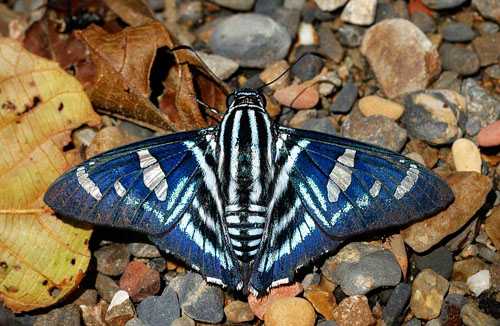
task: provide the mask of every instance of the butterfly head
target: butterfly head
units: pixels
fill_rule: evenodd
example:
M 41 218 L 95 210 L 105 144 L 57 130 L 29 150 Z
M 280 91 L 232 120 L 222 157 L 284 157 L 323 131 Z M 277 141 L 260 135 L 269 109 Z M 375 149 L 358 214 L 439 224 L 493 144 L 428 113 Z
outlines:
M 265 112 L 265 108 L 267 103 L 265 96 L 258 91 L 254 89 L 240 89 L 231 94 L 227 97 L 226 104 L 229 112 L 234 111 L 240 109 L 250 109 L 259 110 Z

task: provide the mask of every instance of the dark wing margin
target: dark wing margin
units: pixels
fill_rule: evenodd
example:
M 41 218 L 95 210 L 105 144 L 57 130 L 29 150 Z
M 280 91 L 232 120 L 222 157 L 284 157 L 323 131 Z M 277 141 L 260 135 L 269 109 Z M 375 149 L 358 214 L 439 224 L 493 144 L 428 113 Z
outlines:
M 429 169 L 412 160 L 394 152 L 348 139 L 312 132 L 277 126 L 278 142 L 282 143 L 279 147 L 279 154 L 294 160 L 290 166 L 288 174 L 296 193 L 312 218 L 331 237 L 340 239 L 375 230 L 408 224 L 431 214 L 447 206 L 454 198 L 452 190 L 446 182 Z

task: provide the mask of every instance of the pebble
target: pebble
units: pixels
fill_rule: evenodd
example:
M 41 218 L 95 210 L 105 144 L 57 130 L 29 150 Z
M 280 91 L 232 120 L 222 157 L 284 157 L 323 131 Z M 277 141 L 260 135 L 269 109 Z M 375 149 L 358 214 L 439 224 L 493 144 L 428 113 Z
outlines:
M 315 88 L 311 87 L 307 87 L 303 85 L 299 84 L 295 84 L 279 90 L 274 93 L 274 98 L 281 104 L 285 106 L 300 110 L 309 109 L 314 107 L 319 101 L 319 95 Z
M 17 326 L 33 326 L 33 323 L 36 317 L 28 314 L 15 314 L 10 311 L 11 310 L 7 308 L 2 304 L 0 304 L 0 325 Z
M 166 259 L 162 257 L 158 257 L 160 258 L 154 258 L 152 259 L 147 262 L 147 266 L 153 270 L 155 270 L 161 273 L 166 269 L 167 263 Z
M 462 126 L 466 117 L 466 103 L 464 98 L 458 93 L 448 90 L 422 90 L 408 94 L 404 100 L 405 110 L 402 119 L 410 136 L 416 138 L 420 139 L 434 145 L 440 145 L 450 143 L 462 136 L 464 128 Z
M 132 256 L 139 258 L 154 258 L 161 257 L 161 255 L 158 249 L 153 245 L 145 243 L 130 243 L 128 244 L 127 245 L 127 249 Z
M 399 285 L 401 278 L 401 272 L 398 261 L 391 251 L 379 245 L 360 242 L 353 242 L 344 247 L 334 256 L 327 259 L 321 269 L 325 277 L 340 285 L 344 293 L 348 295 L 358 295 L 365 294 L 380 287 Z
M 152 270 L 143 263 L 138 261 L 131 261 L 128 265 L 120 279 L 120 289 L 127 291 L 134 302 L 139 302 L 143 300 L 147 297 L 156 294 L 160 289 L 161 284 L 160 281 L 160 276 L 158 272 L 154 270 Z
M 267 310 L 270 305 L 277 300 L 281 298 L 294 297 L 301 293 L 304 290 L 300 283 L 296 282 L 295 283 L 272 288 L 270 290 L 268 294 L 264 296 L 258 298 L 251 294 L 248 297 L 248 302 L 252 311 L 259 319 L 263 320 Z
M 411 295 L 412 291 L 411 286 L 405 283 L 399 283 L 394 289 L 387 303 L 383 313 L 381 322 L 381 326 L 390 326 L 395 324 L 397 320 L 401 317 L 409 302 Z
M 302 22 L 299 26 L 298 31 L 298 41 L 299 45 L 305 46 L 310 45 L 317 45 L 319 41 L 319 38 L 314 27 L 311 23 L 306 23 Z
M 371 27 L 366 33 L 362 42 L 361 51 L 368 61 L 383 91 L 389 99 L 399 97 L 410 92 L 426 88 L 434 78 L 438 76 L 441 66 L 438 53 L 435 47 L 423 33 L 413 24 L 406 20 L 397 18 L 384 20 Z
M 340 17 L 342 21 L 356 25 L 371 25 L 375 20 L 376 11 L 377 5 L 377 0 L 350 0 L 345 7 Z
M 105 301 L 109 303 L 112 299 L 116 292 L 118 292 L 120 289 L 119 285 L 111 278 L 103 274 L 99 273 L 97 273 L 97 275 L 95 285 L 96 289 L 98 293 Z
M 407 131 L 399 126 L 398 124 L 389 118 L 381 115 L 375 115 L 365 118 L 360 114 L 353 113 L 349 115 L 345 122 L 342 124 L 341 131 L 342 136 L 382 147 L 398 152 L 403 148 L 407 138 Z
M 312 326 L 315 324 L 316 314 L 313 307 L 306 299 L 292 297 L 290 298 L 281 298 L 273 302 L 269 307 L 265 315 L 265 326 Z
M 460 75 L 458 73 L 451 71 L 445 71 L 443 72 L 442 72 L 437 81 L 433 83 L 432 88 L 437 90 L 441 89 L 445 89 L 453 91 L 460 93 L 462 82 L 459 78 Z
M 422 3 L 427 7 L 433 9 L 445 9 L 454 8 L 459 6 L 465 2 L 467 0 L 422 0 Z
M 314 0 L 314 1 L 320 10 L 325 11 L 334 11 L 334 10 L 343 6 L 347 3 L 348 0 Z
M 119 290 L 114 296 L 106 312 L 105 317 L 105 321 L 111 326 L 123 326 L 131 319 L 135 316 L 135 311 L 134 306 L 128 295 L 127 291 Z
M 336 89 L 342 85 L 342 81 L 339 77 L 335 71 L 329 71 L 327 72 L 319 75 L 314 78 L 315 81 L 319 82 L 319 93 L 324 96 L 328 96 L 329 95 Z
M 479 11 L 482 16 L 488 19 L 495 21 L 500 24 L 500 8 L 498 5 L 498 1 L 496 0 L 472 0 L 472 6 L 476 8 Z
M 138 317 L 148 326 L 170 326 L 175 319 L 179 317 L 181 313 L 178 298 L 177 300 L 177 295 L 173 289 L 167 286 L 161 296 L 149 296 L 141 302 L 137 308 Z
M 413 138 L 406 144 L 406 148 L 409 153 L 413 152 L 419 154 L 423 159 L 427 167 L 430 168 L 434 167 L 438 161 L 439 157 L 438 156 L 439 151 L 435 148 L 428 145 L 424 142 L 418 139 Z
M 323 320 L 318 322 L 317 326 L 340 326 L 335 321 L 329 320 Z
M 97 297 L 98 293 L 97 290 L 93 289 L 86 289 L 71 303 L 78 305 L 87 305 L 96 304 L 97 302 Z
M 197 321 L 211 323 L 220 323 L 224 317 L 223 302 L 224 295 L 219 287 L 209 285 L 203 280 L 202 276 L 196 273 L 188 273 L 175 285 L 171 285 L 178 295 L 181 308 L 184 313 L 189 317 Z
M 346 113 L 350 111 L 358 95 L 358 90 L 354 78 L 350 77 L 339 93 L 330 107 L 330 111 L 334 113 Z
M 282 6 L 283 2 L 283 0 L 256 0 L 254 8 L 253 7 L 254 12 L 261 14 L 268 14 L 273 12 Z
M 317 110 L 313 109 L 309 109 L 311 110 L 300 110 L 295 114 L 293 116 L 288 123 L 288 126 L 295 128 L 300 128 L 305 122 L 317 117 Z
M 224 307 L 224 311 L 227 321 L 231 323 L 240 323 L 248 321 L 252 321 L 255 317 L 248 303 L 236 300 L 231 302 Z
M 315 284 L 311 284 L 304 292 L 304 297 L 313 305 L 314 309 L 324 317 L 329 320 L 333 320 L 333 310 L 336 305 L 336 301 L 334 295 L 320 286 Z
M 454 163 L 456 171 L 471 171 L 481 173 L 481 169 L 482 163 L 479 148 L 471 141 L 465 138 L 460 138 L 455 141 L 452 146 L 452 151 Z
M 294 76 L 298 77 L 302 81 L 306 81 L 311 79 L 318 75 L 323 67 L 323 59 L 314 55 L 305 56 L 293 66 L 291 70 Z M 317 46 L 307 45 L 300 45 L 296 50 L 294 56 L 294 60 L 298 60 L 304 53 L 309 52 L 317 52 Z
M 459 320 L 460 316 L 459 316 L 461 308 L 469 302 L 464 296 L 455 294 L 448 294 L 445 298 L 442 306 L 439 318 L 435 319 L 438 323 L 439 326 L 448 324 L 449 325 L 453 325 L 454 322 Z M 451 283 L 450 286 L 451 289 Z
M 35 318 L 33 322 L 33 326 L 47 326 L 45 325 L 56 326 L 80 325 L 80 310 L 78 306 L 74 304 L 69 304 L 59 308 L 53 309 L 46 314 L 38 315 Z M 10 324 L 11 325 L 18 325 L 17 324 Z M 4 324 L 7 326 L 8 324 Z
M 344 56 L 345 50 L 337 39 L 335 35 L 332 31 L 330 25 L 322 23 L 319 28 L 318 34 L 320 41 L 320 49 L 330 58 L 336 63 L 340 63 Z
M 482 67 L 491 65 L 499 62 L 500 44 L 500 34 L 498 31 L 497 33 L 478 37 L 471 42 L 480 59 L 480 64 Z
M 488 177 L 474 172 L 450 172 L 441 174 L 445 181 L 449 184 L 453 191 L 455 196 L 454 202 L 443 211 L 425 220 L 413 224 L 407 228 L 401 231 L 405 243 L 417 252 L 423 252 L 429 249 L 447 236 L 460 230 L 475 213 L 485 203 L 487 194 L 491 191 L 492 184 Z
M 187 317 L 181 317 L 174 319 L 174 320 L 171 324 L 171 326 L 195 326 L 195 322 L 191 319 Z
M 148 326 L 138 318 L 135 317 L 127 321 L 128 322 L 124 325 L 126 326 Z
M 471 50 L 455 45 L 449 43 L 445 43 L 440 46 L 439 51 L 439 55 L 443 68 L 444 69 L 453 71 L 465 76 L 475 74 L 479 70 L 480 66 L 480 60 L 479 55 L 475 52 Z
M 453 281 L 467 282 L 467 279 L 471 276 L 482 270 L 488 269 L 488 264 L 481 259 L 476 257 L 470 257 L 472 258 L 467 258 L 463 260 L 454 262 L 453 267 L 453 272 L 451 278 L 452 282 Z
M 487 126 L 500 119 L 500 103 L 486 92 L 473 78 L 468 78 L 463 81 L 461 89 L 461 93 L 464 97 L 467 103 L 467 115 L 469 121 L 475 120 L 480 122 L 480 128 L 484 128 Z
M 236 10 L 240 10 L 244 11 L 246 10 L 250 10 L 254 5 L 255 0 L 214 0 L 213 2 L 221 6 Z
M 373 317 L 368 301 L 367 297 L 362 295 L 357 295 L 348 297 L 341 301 L 339 305 L 335 308 L 333 313 L 335 321 L 341 326 L 370 326 L 375 325 L 375 320 Z
M 486 68 L 484 71 L 487 75 L 493 79 L 500 79 L 500 65 L 496 64 Z
M 286 60 L 280 60 L 275 62 L 274 62 L 269 65 L 261 72 L 259 76 L 262 81 L 266 84 L 274 82 L 266 86 L 275 91 L 284 88 L 289 85 L 291 73 L 286 70 L 290 67 Z M 285 74 L 276 80 L 279 76 L 284 73 Z
M 103 274 L 111 276 L 117 276 L 122 274 L 129 263 L 130 255 L 127 249 L 125 244 L 111 244 L 100 248 L 93 253 L 96 258 L 97 264 L 97 271 Z
M 216 76 L 223 80 L 228 79 L 232 74 L 238 70 L 239 65 L 236 61 L 232 60 L 220 55 L 214 54 L 209 54 L 202 52 L 198 52 L 198 54 L 202 60 L 214 74 Z
M 475 31 L 470 27 L 463 23 L 455 22 L 452 22 L 441 25 L 440 32 L 444 39 L 449 42 L 468 42 L 473 40 L 477 35 Z
M 404 326 L 420 326 L 422 325 L 420 321 L 421 320 L 419 320 L 415 318 L 412 319 L 403 325 Z
M 462 307 L 460 314 L 463 323 L 467 326 L 500 326 L 500 320 L 496 319 L 485 313 L 480 310 L 478 306 L 474 303 L 468 303 Z
M 475 29 L 477 30 L 480 35 L 488 35 L 493 34 L 499 31 L 500 30 L 500 26 L 499 25 L 489 21 L 486 21 L 482 22 L 478 22 L 478 23 L 474 25 Z
M 483 292 L 489 289 L 491 285 L 490 277 L 490 273 L 487 269 L 485 270 L 481 270 L 475 274 L 469 276 L 467 280 L 467 284 L 472 293 L 473 293 L 477 296 L 478 296 Z
M 107 310 L 108 304 L 103 299 L 96 304 L 92 305 L 80 305 L 81 318 L 85 325 L 94 326 L 107 326 L 104 319 L 105 313 Z M 52 324 L 47 324 L 50 325 Z
M 296 36 L 301 22 L 301 11 L 296 9 L 291 9 L 279 7 L 272 13 L 272 19 L 273 19 L 284 27 L 293 40 Z
M 449 279 L 452 273 L 453 263 L 453 254 L 447 249 L 443 246 L 439 246 L 421 254 L 415 252 L 412 256 L 413 260 L 417 268 L 421 271 L 425 269 L 432 269 L 432 270 L 446 279 Z
M 263 68 L 268 64 L 275 61 L 283 59 L 287 54 L 291 44 L 291 38 L 286 29 L 267 16 L 259 14 L 236 14 L 218 24 L 211 36 L 210 41 L 210 45 L 214 53 L 236 61 L 240 66 L 249 67 Z
M 329 117 L 325 117 L 323 118 L 315 118 L 307 120 L 300 128 L 302 129 L 319 132 L 335 136 L 339 136 L 334 125 L 332 121 Z
M 352 25 L 344 25 L 337 30 L 337 31 L 341 45 L 351 48 L 359 47 L 361 44 L 364 37 L 365 31 L 364 29 L 358 26 Z
M 496 207 L 486 219 L 485 224 L 485 231 L 493 243 L 498 252 L 499 250 L 500 252 L 500 207 Z
M 431 34 L 435 32 L 436 30 L 436 23 L 433 18 L 433 17 L 428 14 L 428 13 L 421 11 L 417 11 L 412 14 L 411 18 L 411 22 L 417 26 L 424 34 Z
M 359 108 L 362 114 L 366 117 L 373 115 L 382 115 L 387 117 L 392 120 L 396 121 L 403 115 L 404 111 L 404 106 L 389 100 L 374 95 L 370 95 L 362 98 L 358 101 Z
M 412 288 L 412 293 L 410 303 L 411 308 L 417 318 L 428 320 L 433 319 L 439 316 L 444 297 L 449 287 L 449 283 L 447 280 L 430 269 L 425 269 L 416 275 Z

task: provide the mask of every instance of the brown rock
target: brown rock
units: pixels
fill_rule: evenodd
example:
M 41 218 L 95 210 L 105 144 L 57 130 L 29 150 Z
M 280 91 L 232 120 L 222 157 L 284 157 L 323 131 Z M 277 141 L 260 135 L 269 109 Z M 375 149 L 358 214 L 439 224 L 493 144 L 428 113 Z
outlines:
M 306 299 L 293 297 L 291 298 L 281 298 L 272 303 L 269 307 L 265 315 L 265 326 L 312 326 L 315 324 L 316 316 L 315 312 L 311 304 Z
M 430 269 L 424 269 L 415 278 L 412 288 L 412 294 L 410 302 L 410 306 L 416 317 L 422 319 L 430 320 L 439 316 L 444 297 L 449 287 L 449 282 L 444 278 L 432 270 Z
M 427 167 L 431 168 L 435 166 L 438 160 L 439 150 L 431 147 L 424 142 L 418 139 L 414 138 L 407 143 L 406 147 L 409 153 L 414 152 L 420 155 L 424 160 Z
M 108 307 L 108 302 L 107 304 L 103 299 L 94 305 L 81 305 L 80 308 L 81 314 L 83 321 L 86 326 L 107 326 L 106 321 L 105 323 L 104 317 Z
M 289 63 L 285 60 L 280 60 L 272 63 L 268 66 L 261 72 L 259 76 L 262 81 L 266 84 L 271 82 L 277 78 L 289 68 Z M 271 84 L 266 86 L 275 91 L 284 88 L 289 85 L 290 81 L 290 76 L 291 74 L 289 70 L 281 77 L 277 80 Z
M 273 302 L 281 298 L 292 297 L 296 296 L 303 291 L 302 285 L 297 282 L 292 284 L 279 286 L 280 287 L 271 288 L 268 295 L 257 298 L 252 293 L 248 297 L 248 302 L 252 311 L 259 319 L 263 320 L 267 309 Z
M 488 269 L 488 264 L 481 259 L 476 257 L 472 257 L 459 261 L 453 263 L 453 269 L 452 274 L 450 280 L 453 281 L 467 282 L 467 279 L 481 270 Z
M 254 319 L 254 315 L 248 303 L 240 301 L 233 301 L 224 307 L 224 312 L 226 316 L 227 321 L 233 323 L 240 323 L 253 320 Z
M 368 299 L 365 297 L 367 296 L 359 295 L 348 297 L 341 301 L 339 305 L 334 309 L 333 314 L 333 320 L 339 324 L 339 326 L 369 326 L 375 324 L 375 320 L 368 304 Z
M 474 214 L 485 202 L 487 195 L 492 187 L 492 183 L 489 178 L 480 174 L 473 172 L 453 172 L 451 173 L 442 173 L 441 175 L 451 187 L 455 196 L 455 200 L 447 209 L 428 219 L 413 224 L 400 232 L 406 243 L 414 250 L 418 252 L 422 252 L 427 250 L 447 236 L 459 230 Z
M 500 120 L 498 120 L 481 129 L 477 136 L 477 140 L 479 145 L 485 147 L 496 146 L 500 145 Z
M 310 110 L 301 110 L 299 111 L 295 114 L 293 116 L 290 120 L 288 124 L 288 126 L 295 128 L 299 128 L 306 122 L 311 119 L 313 119 L 317 117 L 317 110 L 313 109 L 308 109 Z
M 360 99 L 358 103 L 361 113 L 366 117 L 373 115 L 383 115 L 391 119 L 396 121 L 403 115 L 404 111 L 404 106 L 394 102 L 374 95 L 370 95 Z
M 498 63 L 500 59 L 500 32 L 496 32 L 498 33 L 478 37 L 473 40 L 472 44 L 475 50 L 478 54 L 480 59 L 481 66 L 487 66 L 493 64 Z
M 336 301 L 334 296 L 332 292 L 327 291 L 318 285 L 312 284 L 306 289 L 304 293 L 304 297 L 312 304 L 316 311 L 322 315 L 329 320 L 333 320 L 333 310 L 336 305 Z
M 113 244 L 101 247 L 93 254 L 96 258 L 97 264 L 97 270 L 103 274 L 113 276 L 121 275 L 124 271 L 130 259 L 130 255 L 126 248 L 126 244 Z
M 132 319 L 135 315 L 135 311 L 134 306 L 130 299 L 128 293 L 125 291 L 121 290 L 116 293 L 111 302 L 107 310 L 105 315 L 105 319 L 106 323 L 110 326 L 124 326 L 128 320 Z
M 128 265 L 120 279 L 120 289 L 127 291 L 134 302 L 139 302 L 149 296 L 156 294 L 160 289 L 160 277 L 158 272 L 150 269 L 144 263 L 136 261 L 131 261 Z
M 314 107 L 318 103 L 319 99 L 319 94 L 314 88 L 310 87 L 306 87 L 302 85 L 295 84 L 285 88 L 279 90 L 274 93 L 274 97 L 277 101 L 283 105 L 296 109 L 309 109 Z
M 99 295 L 107 302 L 110 303 L 112 299 L 116 292 L 118 292 L 120 289 L 113 279 L 103 274 L 99 273 L 98 273 L 96 278 L 95 285 Z
M 500 251 L 500 208 L 498 205 L 492 212 L 490 216 L 486 219 L 485 224 L 485 230 L 488 236 L 491 240 L 498 251 Z
M 436 48 L 417 26 L 407 20 L 401 19 L 386 19 L 376 24 L 369 29 L 364 36 L 361 48 L 362 53 L 368 60 L 385 94 L 391 99 L 402 96 L 413 91 L 424 89 L 438 76 L 441 70 L 441 65 L 438 52 Z

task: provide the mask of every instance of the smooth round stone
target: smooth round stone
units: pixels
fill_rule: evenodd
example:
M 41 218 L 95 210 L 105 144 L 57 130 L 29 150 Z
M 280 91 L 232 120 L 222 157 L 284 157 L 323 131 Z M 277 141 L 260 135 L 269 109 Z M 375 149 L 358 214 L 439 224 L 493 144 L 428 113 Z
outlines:
M 278 9 L 283 5 L 283 0 L 255 0 L 254 12 L 261 14 L 270 15 Z
M 474 39 L 477 35 L 475 31 L 467 25 L 463 23 L 453 22 L 442 25 L 440 29 L 440 32 L 443 37 L 443 39 L 449 42 L 468 42 Z
M 304 297 L 312 304 L 316 311 L 327 319 L 332 320 L 333 318 L 333 310 L 336 305 L 336 301 L 334 295 L 330 292 L 326 290 L 318 285 L 313 284 L 306 288 L 304 293 Z
M 444 43 L 439 49 L 439 56 L 444 69 L 454 71 L 464 76 L 471 75 L 475 73 L 479 70 L 480 66 L 480 59 L 477 53 L 471 50 L 466 49 L 459 46 L 453 45 L 449 43 Z
M 181 313 L 176 293 L 172 288 L 168 287 L 164 290 L 161 296 L 149 296 L 141 302 L 137 308 L 137 312 L 139 319 L 149 326 L 170 326 L 173 321 L 180 316 Z
M 224 307 L 224 311 L 226 316 L 227 321 L 233 323 L 240 323 L 253 320 L 254 316 L 248 303 L 240 301 L 233 301 Z
M 467 286 L 468 284 L 470 290 L 477 296 L 478 296 L 483 292 L 489 289 L 491 285 L 490 278 L 490 274 L 489 270 L 485 269 L 487 270 L 482 270 L 473 275 L 469 276 L 467 280 Z
M 498 53 L 500 53 L 500 32 L 498 32 L 490 35 L 486 35 L 478 37 L 472 41 L 472 45 L 479 56 L 481 66 L 486 66 L 498 63 Z
M 438 53 L 435 47 L 422 31 L 412 23 L 404 19 L 386 19 L 372 26 L 366 33 L 362 41 L 361 52 L 365 56 L 374 72 L 378 82 L 389 99 L 405 95 L 410 92 L 426 88 L 430 83 L 442 71 Z
M 364 326 L 369 326 L 375 324 L 375 320 L 369 305 L 367 297 L 362 295 L 358 295 L 354 296 L 348 297 L 341 301 L 339 305 L 335 308 L 333 312 L 334 320 L 338 322 L 339 325 Z
M 465 98 L 467 105 L 467 116 L 469 121 L 473 119 L 479 121 L 481 128 L 484 128 L 489 125 L 500 119 L 500 103 L 486 92 L 477 82 L 477 81 L 471 78 L 467 78 L 462 82 L 461 93 Z
M 296 84 L 279 90 L 274 93 L 274 98 L 281 104 L 288 107 L 301 110 L 313 108 L 318 103 L 319 99 L 319 94 L 314 88 L 310 87 L 306 87 L 302 85 Z
M 212 1 L 221 6 L 236 10 L 249 10 L 253 7 L 255 0 L 214 0 Z
M 142 321 L 138 318 L 135 317 L 127 321 L 128 322 L 124 325 L 127 326 L 149 326 Z M 172 324 L 171 326 L 173 326 Z
M 472 5 L 479 11 L 482 16 L 488 19 L 495 21 L 500 24 L 500 8 L 497 0 L 472 0 Z
M 425 90 L 423 91 L 417 91 L 409 94 L 404 98 L 405 110 L 402 119 L 410 136 L 427 142 L 434 145 L 448 144 L 462 136 L 464 129 L 460 126 L 466 118 L 466 103 L 463 97 L 459 94 L 453 91 L 447 90 Z
M 490 66 L 485 69 L 485 72 L 489 77 L 497 79 L 500 79 L 500 65 L 496 64 L 491 66 Z
M 248 298 L 248 302 L 252 311 L 259 319 L 263 320 L 267 310 L 271 305 L 273 303 L 278 300 L 283 298 L 294 297 L 303 291 L 303 288 L 300 283 L 296 282 L 295 283 L 271 288 L 266 296 L 255 297 L 253 294 L 249 294 Z
M 485 147 L 496 146 L 500 145 L 500 121 L 496 121 L 484 128 L 478 133 L 477 138 L 478 144 Z
M 421 11 L 415 11 L 411 17 L 411 22 L 415 24 L 423 33 L 428 34 L 434 33 L 436 29 L 436 23 L 433 17 L 428 14 L 428 13 Z
M 314 0 L 320 10 L 325 11 L 332 11 L 343 6 L 347 3 L 348 0 Z
M 401 270 L 397 260 L 393 253 L 387 249 L 381 246 L 373 244 L 357 242 L 353 242 L 342 248 L 337 255 L 326 260 L 321 269 L 324 275 L 334 282 L 341 285 L 343 292 L 349 295 L 356 295 L 365 294 L 380 287 L 399 285 L 401 278 Z
M 410 299 L 412 290 L 410 285 L 405 283 L 401 283 L 396 286 L 389 299 L 384 310 L 382 317 L 382 325 L 394 325 L 396 321 L 403 313 L 403 312 L 407 306 Z
M 330 111 L 334 113 L 346 113 L 350 111 L 355 101 L 358 96 L 358 90 L 354 80 L 351 76 L 347 82 L 342 88 L 335 100 L 330 107 Z
M 268 64 L 275 61 L 283 59 L 287 54 L 291 43 L 291 38 L 286 29 L 267 16 L 259 14 L 236 14 L 217 25 L 210 39 L 210 44 L 214 53 L 231 59 L 235 61 L 243 67 L 252 67 L 263 68 Z
M 407 139 L 407 131 L 399 126 L 398 124 L 389 118 L 379 115 L 375 115 L 365 118 L 361 114 L 351 113 L 341 127 L 341 135 L 353 139 L 379 146 L 398 152 L 402 149 Z
M 238 63 L 233 60 L 227 58 L 219 55 L 213 54 L 209 54 L 201 52 L 198 52 L 198 54 L 202 60 L 214 74 L 221 79 L 224 80 L 230 77 L 239 67 Z
M 371 25 L 375 20 L 376 10 L 377 4 L 377 0 L 350 0 L 345 7 L 341 15 L 341 19 L 342 21 L 356 25 Z
M 444 296 L 448 290 L 449 284 L 447 280 L 430 269 L 425 269 L 418 274 L 415 278 L 412 289 L 412 293 L 410 303 L 411 308 L 417 318 L 428 320 L 433 319 L 439 316 L 444 297 Z
M 360 99 L 358 103 L 361 113 L 366 117 L 374 115 L 382 115 L 387 117 L 392 120 L 396 121 L 403 115 L 404 111 L 404 106 L 394 102 L 374 95 L 370 95 Z
M 443 9 L 454 8 L 459 6 L 465 2 L 467 0 L 422 0 L 422 3 L 427 7 L 433 9 Z
M 170 326 L 195 326 L 195 322 L 191 319 L 187 317 L 180 317 L 173 320 Z
M 270 305 L 265 315 L 265 326 L 312 326 L 315 324 L 316 314 L 311 304 L 306 300 L 302 298 L 282 298 L 277 300 Z
M 453 254 L 443 246 L 435 248 L 422 254 L 414 253 L 412 256 L 417 268 L 421 271 L 425 269 L 432 269 L 432 270 L 446 279 L 449 279 L 452 273 L 453 263 Z
M 338 134 L 335 127 L 333 123 L 329 117 L 325 117 L 323 118 L 315 118 L 307 120 L 300 128 L 302 129 L 314 131 L 332 135 L 337 136 L 338 136 Z
M 452 146 L 452 153 L 456 171 L 471 171 L 481 173 L 481 169 L 482 163 L 479 149 L 473 142 L 465 138 L 462 138 L 455 141 Z
M 153 245 L 145 243 L 130 243 L 128 244 L 127 245 L 127 249 L 130 253 L 132 255 L 135 257 L 142 258 L 154 258 L 161 257 L 161 255 L 158 249 Z

